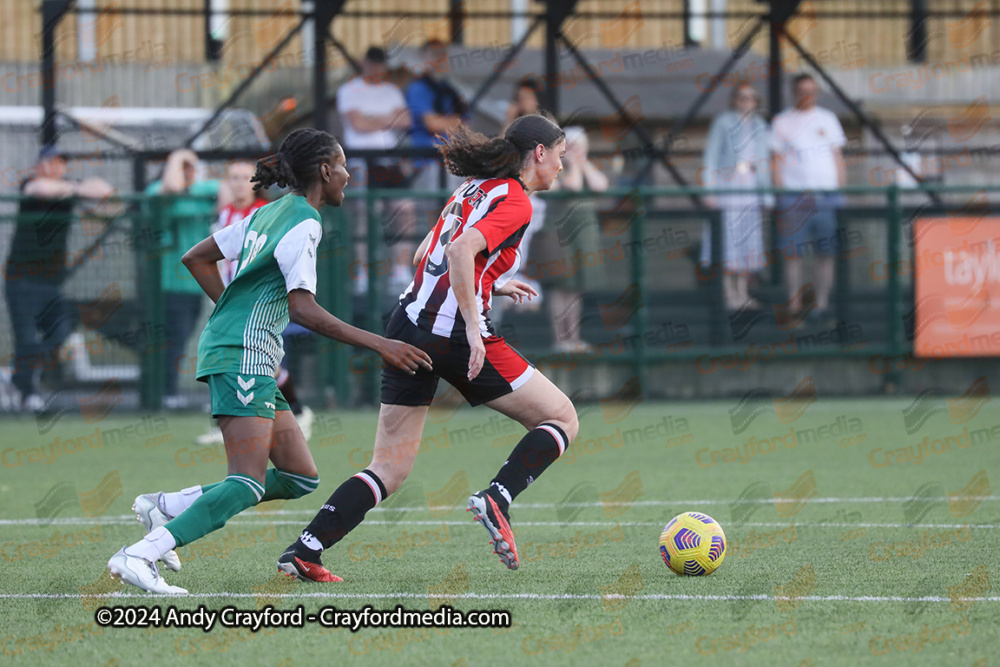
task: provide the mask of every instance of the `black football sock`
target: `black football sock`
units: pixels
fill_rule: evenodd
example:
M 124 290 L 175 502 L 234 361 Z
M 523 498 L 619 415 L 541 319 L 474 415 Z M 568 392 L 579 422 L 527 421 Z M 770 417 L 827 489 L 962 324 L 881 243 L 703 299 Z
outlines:
M 336 544 L 363 521 L 365 514 L 385 498 L 387 494 L 383 484 L 376 474 L 366 469 L 350 478 L 338 487 L 291 548 L 297 551 L 314 556 Z
M 565 451 L 568 440 L 563 430 L 554 424 L 543 423 L 523 437 L 515 447 L 506 462 L 491 482 L 487 492 L 506 512 L 511 501 L 527 488 L 553 462 Z

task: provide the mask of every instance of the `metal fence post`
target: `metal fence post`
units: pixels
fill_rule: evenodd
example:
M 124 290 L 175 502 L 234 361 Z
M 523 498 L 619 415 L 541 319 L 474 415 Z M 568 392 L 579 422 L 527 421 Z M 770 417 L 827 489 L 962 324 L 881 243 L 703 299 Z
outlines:
M 888 317 L 887 328 L 890 348 L 892 355 L 903 354 L 905 346 L 901 340 L 902 326 L 902 297 L 900 285 L 899 272 L 894 268 L 899 266 L 902 212 L 900 206 L 898 186 L 894 183 L 888 186 L 886 194 L 887 198 L 888 245 L 887 252 L 887 259 L 891 268 L 888 272 L 888 294 L 889 302 L 887 312 Z
M 162 285 L 162 247 L 154 247 L 147 254 L 146 261 L 139 262 L 139 291 L 144 308 L 145 319 L 153 331 L 163 331 L 165 326 L 164 305 Z M 162 407 L 165 379 L 166 350 L 163 345 L 156 345 L 142 353 L 140 365 L 141 374 L 140 387 L 140 400 L 143 408 L 149 410 L 158 410 Z M 163 225 L 163 200 L 155 196 L 147 199 L 144 205 L 137 206 L 137 218 L 133 218 L 133 226 L 139 226 L 137 238 L 162 238 Z
M 645 275 L 645 260 L 643 248 L 643 241 L 645 237 L 646 209 L 646 198 L 640 187 L 638 213 L 632 226 L 632 241 L 636 250 L 633 257 L 632 266 L 632 281 L 636 286 L 639 296 L 639 305 L 634 316 L 637 341 L 634 357 L 634 365 L 635 375 L 638 379 L 640 392 L 644 393 L 648 383 L 648 367 L 646 361 L 646 345 L 645 336 L 648 326 L 648 313 L 644 300 L 647 295 Z
M 353 244 L 351 238 L 351 223 L 343 207 L 337 209 L 334 220 L 336 225 L 338 244 L 333 264 L 334 288 L 331 292 L 337 297 L 337 316 L 345 321 L 351 321 L 353 314 L 353 285 L 350 274 L 350 264 L 353 254 Z M 333 354 L 332 355 L 331 371 L 334 375 L 333 385 L 338 405 L 348 405 L 351 397 L 351 387 L 349 369 L 350 347 L 338 341 L 331 341 Z
M 376 192 L 368 188 L 365 192 L 365 212 L 367 240 L 366 265 L 365 269 L 368 281 L 367 285 L 365 327 L 368 331 L 381 335 L 382 331 L 379 303 L 379 290 L 377 266 L 379 245 L 381 241 L 379 234 L 381 226 L 376 218 L 375 212 Z M 375 354 L 366 352 L 366 356 L 374 362 L 368 367 L 371 372 L 371 378 L 370 395 L 375 405 L 379 405 L 380 389 L 379 375 L 375 371 L 376 367 Z
M 726 344 L 726 337 L 723 335 L 728 307 L 725 296 L 725 285 L 724 246 L 722 212 L 721 208 L 713 208 L 708 211 L 708 221 L 710 226 L 711 251 L 709 256 L 710 288 L 712 295 L 709 303 L 711 310 L 711 315 L 709 320 L 711 329 L 709 337 L 710 345 L 719 346 Z
M 321 303 L 335 316 L 345 321 L 350 321 L 351 307 L 351 284 L 348 273 L 350 240 L 346 233 L 347 228 L 344 208 L 324 208 L 324 246 L 319 256 L 327 260 L 321 264 L 320 284 Z M 350 390 L 347 365 L 347 346 L 338 341 L 324 338 L 319 342 L 318 350 L 319 378 L 323 392 L 332 387 L 337 405 L 343 407 L 349 400 Z

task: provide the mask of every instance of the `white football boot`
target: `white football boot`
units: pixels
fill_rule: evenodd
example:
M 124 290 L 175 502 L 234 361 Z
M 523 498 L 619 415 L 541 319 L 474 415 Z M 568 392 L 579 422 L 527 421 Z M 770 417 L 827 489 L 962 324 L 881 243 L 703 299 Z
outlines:
M 161 493 L 142 494 L 135 498 L 132 508 L 136 515 L 139 522 L 143 524 L 147 533 L 164 525 L 173 518 L 166 515 L 160 508 L 158 500 Z M 181 562 L 175 550 L 171 550 L 162 555 L 160 559 L 171 571 L 178 572 L 181 568 Z
M 158 571 L 157 565 L 143 558 L 127 554 L 124 546 L 108 560 L 108 569 L 111 577 L 140 588 L 148 592 L 172 595 L 187 594 L 188 590 L 167 584 Z

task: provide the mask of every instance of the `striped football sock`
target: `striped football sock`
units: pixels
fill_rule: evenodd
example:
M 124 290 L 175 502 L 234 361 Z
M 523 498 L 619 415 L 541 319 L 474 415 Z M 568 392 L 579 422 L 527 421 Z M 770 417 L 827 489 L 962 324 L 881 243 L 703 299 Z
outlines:
M 565 432 L 557 425 L 549 423 L 543 423 L 525 435 L 514 448 L 510 456 L 492 481 L 487 492 L 505 511 L 513 500 L 547 469 L 566 449 L 568 442 Z
M 318 477 L 310 477 L 273 468 L 269 468 L 266 474 L 265 483 L 265 492 L 260 502 L 281 499 L 295 499 L 317 490 L 320 481 Z
M 200 496 L 183 512 L 163 526 L 176 538 L 176 546 L 184 546 L 224 526 L 230 518 L 261 501 L 265 490 L 260 483 L 250 476 L 241 474 L 230 474 L 222 481 Z
M 310 552 L 318 552 L 329 548 L 338 542 L 363 521 L 365 514 L 385 498 L 387 494 L 383 484 L 376 474 L 366 469 L 347 480 L 336 489 L 293 546 L 294 549 Z

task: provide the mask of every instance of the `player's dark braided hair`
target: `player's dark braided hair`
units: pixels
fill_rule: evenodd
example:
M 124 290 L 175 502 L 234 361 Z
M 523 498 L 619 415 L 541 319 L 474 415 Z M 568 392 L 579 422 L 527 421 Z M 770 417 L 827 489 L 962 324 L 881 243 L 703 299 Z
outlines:
M 489 138 L 462 125 L 448 135 L 443 145 L 439 146 L 439 150 L 449 171 L 457 176 L 479 178 L 509 178 L 518 176 L 528 155 L 540 144 L 550 149 L 565 136 L 563 131 L 548 113 L 521 116 L 513 122 L 501 137 Z
M 275 184 L 282 188 L 289 187 L 300 191 L 309 188 L 319 177 L 319 167 L 340 145 L 335 137 L 324 131 L 308 128 L 294 130 L 282 142 L 277 152 L 258 161 L 256 165 L 256 173 L 250 181 L 256 183 L 254 190 L 265 189 Z

